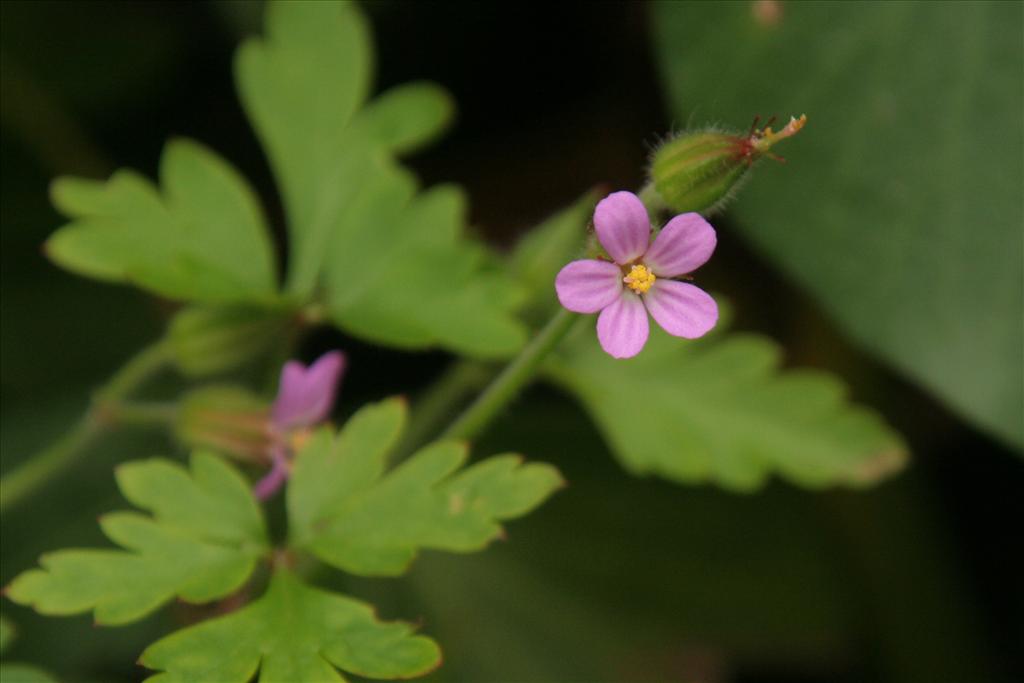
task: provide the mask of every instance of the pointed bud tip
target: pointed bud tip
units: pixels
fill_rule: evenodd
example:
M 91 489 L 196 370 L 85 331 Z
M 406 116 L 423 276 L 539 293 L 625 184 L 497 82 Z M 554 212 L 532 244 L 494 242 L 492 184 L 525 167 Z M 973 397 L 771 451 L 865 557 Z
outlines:
M 768 151 L 774 144 L 799 132 L 806 125 L 807 115 L 792 118 L 781 130 L 775 131 L 771 128 L 772 118 L 764 128 L 758 128 L 758 116 L 746 135 L 727 132 L 714 128 L 707 128 L 687 132 L 671 138 L 658 147 L 653 154 L 649 172 L 650 184 L 661 205 L 677 213 L 696 212 L 706 215 L 719 210 L 735 193 L 745 179 L 752 164 L 763 156 L 773 156 Z

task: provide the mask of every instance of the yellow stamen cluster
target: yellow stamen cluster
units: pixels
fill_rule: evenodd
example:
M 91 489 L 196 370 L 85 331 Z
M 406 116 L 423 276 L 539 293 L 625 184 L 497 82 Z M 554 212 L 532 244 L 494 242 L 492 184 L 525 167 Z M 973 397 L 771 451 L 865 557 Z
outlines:
M 656 280 L 655 274 L 643 265 L 633 265 L 629 274 L 623 278 L 623 282 L 631 289 L 638 294 L 646 293 L 652 286 Z

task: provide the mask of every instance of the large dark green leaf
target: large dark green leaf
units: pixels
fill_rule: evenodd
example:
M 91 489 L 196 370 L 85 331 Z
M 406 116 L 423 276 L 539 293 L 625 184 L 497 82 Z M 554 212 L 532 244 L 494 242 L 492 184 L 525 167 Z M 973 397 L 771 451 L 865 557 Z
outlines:
M 755 12 L 760 3 L 673 2 L 655 5 L 653 20 L 665 81 L 677 121 L 696 116 L 741 126 L 757 113 L 808 114 L 809 126 L 783 150 L 792 163 L 782 168 L 764 169 L 744 190 L 735 207 L 736 222 L 751 242 L 811 292 L 856 341 L 941 397 L 949 405 L 1005 441 L 1024 444 L 1022 365 L 1022 250 L 1022 146 L 1022 5 L 1018 3 L 775 3 L 781 14 Z

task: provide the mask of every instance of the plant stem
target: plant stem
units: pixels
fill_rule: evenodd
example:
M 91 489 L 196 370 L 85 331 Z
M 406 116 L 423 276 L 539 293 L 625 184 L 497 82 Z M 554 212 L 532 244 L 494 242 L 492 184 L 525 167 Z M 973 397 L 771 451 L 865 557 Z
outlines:
M 88 415 L 81 419 L 72 429 L 48 447 L 36 453 L 0 480 L 0 510 L 5 510 L 30 494 L 74 460 L 76 456 L 97 440 L 104 430 L 103 424 Z
M 445 420 L 463 403 L 471 393 L 484 387 L 497 372 L 483 363 L 465 360 L 454 362 L 420 395 L 414 401 L 409 424 L 395 452 L 394 460 L 398 461 L 411 454 L 439 432 Z
M 547 354 L 558 345 L 579 317 L 564 309 L 560 309 L 523 350 L 493 381 L 484 391 L 442 434 L 442 438 L 470 439 L 482 432 L 504 407 L 517 396 L 521 389 L 533 378 Z
M 66 468 L 103 434 L 112 427 L 121 424 L 164 424 L 173 418 L 173 408 L 163 404 L 126 404 L 121 400 L 166 365 L 170 358 L 168 345 L 162 340 L 145 348 L 134 356 L 94 393 L 90 407 L 73 428 L 49 446 L 31 456 L 0 480 L 0 510 L 4 510 L 28 496 Z
M 116 402 L 123 399 L 171 361 L 171 352 L 169 343 L 162 339 L 144 348 L 131 358 L 102 386 L 94 394 L 94 400 Z
M 105 413 L 106 420 L 121 426 L 129 425 L 146 427 L 151 426 L 172 426 L 177 417 L 178 407 L 175 403 L 167 402 L 118 402 L 103 404 L 102 409 Z
M 668 209 L 652 181 L 648 181 L 641 189 L 638 195 L 651 217 L 654 218 Z

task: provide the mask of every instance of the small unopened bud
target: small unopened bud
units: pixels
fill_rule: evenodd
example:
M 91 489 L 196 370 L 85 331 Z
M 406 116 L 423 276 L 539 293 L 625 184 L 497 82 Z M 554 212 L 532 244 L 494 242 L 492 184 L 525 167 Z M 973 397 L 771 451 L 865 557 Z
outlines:
M 198 389 L 186 394 L 181 402 L 174 434 L 188 448 L 206 448 L 238 459 L 256 463 L 269 463 L 269 454 L 273 440 L 269 404 L 241 387 L 230 385 L 216 385 Z
M 193 306 L 184 309 L 176 315 L 169 326 L 168 335 L 175 362 L 184 374 L 192 376 L 206 376 L 232 370 L 280 345 L 284 340 L 294 321 L 285 313 L 248 307 L 226 306 Z
M 776 133 L 769 125 L 762 129 L 756 128 L 757 120 L 747 135 L 737 134 L 708 129 L 684 133 L 662 144 L 654 153 L 650 169 L 650 183 L 645 197 L 649 202 L 678 213 L 693 212 L 709 214 L 719 210 L 738 188 L 754 162 L 765 156 L 782 160 L 768 151 L 775 143 L 798 132 L 806 122 L 806 114 L 793 119 Z

